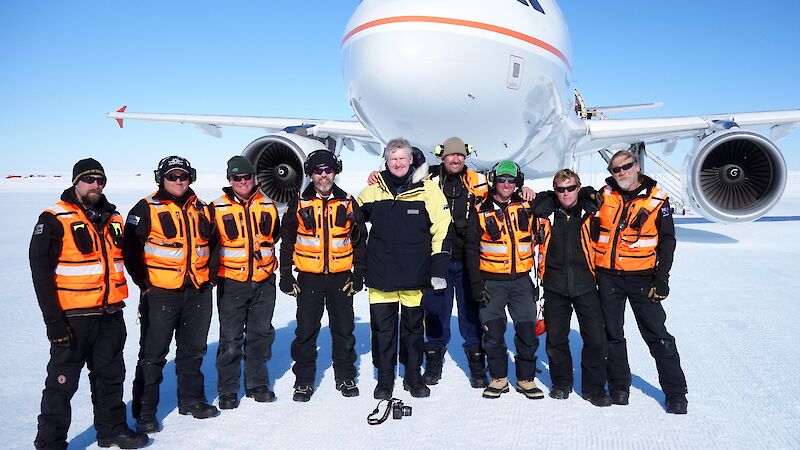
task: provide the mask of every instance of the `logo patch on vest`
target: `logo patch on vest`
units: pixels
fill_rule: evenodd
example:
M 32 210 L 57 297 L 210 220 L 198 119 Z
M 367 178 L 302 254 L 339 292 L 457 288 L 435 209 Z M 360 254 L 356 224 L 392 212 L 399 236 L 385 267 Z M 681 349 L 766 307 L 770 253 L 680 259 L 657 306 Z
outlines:
M 670 216 L 671 212 L 671 211 L 669 207 L 662 207 L 661 209 L 661 213 L 662 217 L 666 217 Z
M 418 209 L 409 209 L 408 211 L 407 209 L 407 214 L 413 215 L 417 215 L 421 213 L 420 212 Z
M 45 224 L 37 224 L 35 227 L 33 235 L 40 235 L 43 233 L 44 225 Z
M 138 216 L 133 215 L 129 215 L 126 221 L 126 223 L 131 224 L 135 226 L 138 225 L 140 221 L 140 217 Z

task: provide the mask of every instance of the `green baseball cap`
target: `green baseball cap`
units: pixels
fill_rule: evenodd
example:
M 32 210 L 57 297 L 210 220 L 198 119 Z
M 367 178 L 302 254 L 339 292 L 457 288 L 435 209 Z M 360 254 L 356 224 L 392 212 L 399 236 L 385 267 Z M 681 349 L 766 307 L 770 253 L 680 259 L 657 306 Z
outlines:
M 494 171 L 496 176 L 506 175 L 517 176 L 518 172 L 517 166 L 514 162 L 510 161 L 503 161 L 498 163 Z

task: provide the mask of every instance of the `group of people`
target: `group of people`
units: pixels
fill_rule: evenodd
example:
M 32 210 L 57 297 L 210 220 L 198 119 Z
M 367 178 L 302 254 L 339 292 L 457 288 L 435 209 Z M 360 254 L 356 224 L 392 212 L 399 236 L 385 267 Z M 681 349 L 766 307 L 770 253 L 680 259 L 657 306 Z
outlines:
M 276 332 L 272 323 L 277 288 L 297 299 L 297 324 L 291 350 L 295 378 L 293 401 L 308 402 L 315 391 L 317 339 L 324 310 L 328 311 L 336 389 L 345 397 L 358 396 L 354 327 L 353 295 L 368 287 L 373 364 L 377 370 L 376 399 L 392 399 L 398 360 L 405 368 L 402 387 L 415 397 L 427 397 L 441 378 L 455 295 L 459 327 L 469 367 L 469 382 L 487 398 L 496 398 L 509 391 L 507 347 L 504 338 L 509 311 L 515 331 L 516 390 L 532 400 L 545 397 L 535 382 L 539 285 L 544 289 L 544 316 L 552 398 L 567 399 L 573 388 L 573 370 L 568 338 L 573 307 L 583 340 L 581 396 L 596 406 L 627 405 L 631 383 L 624 333 L 624 315 L 627 300 L 656 363 L 668 413 L 687 413 L 686 385 L 674 339 L 666 330 L 662 301 L 669 293 L 668 282 L 675 242 L 669 199 L 641 172 L 635 154 L 620 151 L 609 160 L 607 185 L 600 191 L 581 186 L 578 174 L 565 168 L 554 175 L 553 190 L 537 194 L 525 187 L 522 169 L 512 161 L 498 162 L 486 176 L 464 166 L 472 148 L 455 136 L 434 149 L 442 164 L 428 166 L 422 152 L 400 137 L 387 143 L 384 170 L 370 174 L 367 187 L 355 198 L 334 183 L 343 163 L 327 149 L 310 153 L 303 167 L 309 186 L 290 201 L 283 216 L 259 187 L 251 161 L 238 155 L 227 161 L 228 186 L 211 204 L 199 200 L 190 186 L 197 174 L 185 158 L 172 155 L 161 160 L 153 174 L 159 190 L 137 202 L 125 220 L 102 193 L 108 179 L 100 162 L 90 158 L 75 163 L 72 181 L 57 204 L 41 213 L 30 244 L 30 261 L 35 289 L 51 346 L 35 448 L 65 448 L 72 399 L 84 364 L 88 366 L 98 445 L 138 448 L 148 444 L 148 434 L 163 429 L 157 418 L 160 382 L 174 334 L 176 343 L 178 413 L 204 419 L 238 407 L 243 367 L 245 395 L 257 402 L 274 402 L 267 366 Z M 124 268 L 140 290 L 139 313 L 141 330 L 132 401 L 136 432 L 128 427 L 122 397 L 125 368 L 122 356 L 126 335 L 122 311 L 128 290 Z M 216 287 L 220 337 L 216 360 L 218 407 L 207 401 L 201 368 L 212 315 L 212 287 Z

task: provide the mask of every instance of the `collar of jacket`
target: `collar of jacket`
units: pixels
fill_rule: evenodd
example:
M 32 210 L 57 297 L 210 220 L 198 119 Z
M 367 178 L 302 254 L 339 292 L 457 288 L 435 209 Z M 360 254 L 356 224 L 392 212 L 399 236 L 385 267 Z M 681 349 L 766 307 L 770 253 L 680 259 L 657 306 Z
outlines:
M 86 209 L 77 198 L 74 185 L 64 190 L 60 198 L 61 201 L 75 205 L 85 212 Z M 116 206 L 108 202 L 105 195 L 101 194 L 100 198 L 93 208 L 97 213 L 114 213 L 116 210 Z
M 402 192 L 404 192 L 414 188 L 422 186 L 424 180 L 428 177 L 429 171 L 429 165 L 424 161 L 420 166 L 416 167 L 412 176 L 411 182 Z M 380 185 L 381 189 L 387 192 L 392 192 L 386 181 L 391 175 L 388 169 L 381 171 L 378 175 L 378 184 Z
M 344 200 L 348 197 L 347 193 L 340 188 L 333 182 L 331 192 L 331 198 Z M 309 183 L 303 192 L 302 191 L 301 198 L 304 200 L 310 200 L 316 197 L 316 191 L 313 185 L 313 183 Z
M 489 201 L 485 201 L 480 204 L 479 210 L 482 212 L 487 212 L 495 210 L 496 201 L 494 200 L 493 193 L 489 192 Z M 514 203 L 521 203 L 525 202 L 516 190 L 512 195 L 510 199 L 509 204 Z
M 612 190 L 622 195 L 628 194 L 632 197 L 640 196 L 645 197 L 649 196 L 652 188 L 656 186 L 656 181 L 645 175 L 640 173 L 640 186 L 633 191 L 623 191 L 612 177 L 608 177 L 605 181 Z
M 181 207 L 197 200 L 197 198 L 192 188 L 188 189 L 185 196 L 181 199 L 176 199 L 173 195 L 169 193 L 161 186 L 159 189 L 153 196 L 154 199 L 160 201 L 169 201 L 175 203 Z
M 466 165 L 463 166 L 461 171 L 457 174 L 448 174 L 444 168 L 443 162 L 436 165 L 430 166 L 429 173 L 431 179 L 438 177 L 443 180 L 447 176 L 455 176 L 463 178 L 467 173 L 468 169 Z

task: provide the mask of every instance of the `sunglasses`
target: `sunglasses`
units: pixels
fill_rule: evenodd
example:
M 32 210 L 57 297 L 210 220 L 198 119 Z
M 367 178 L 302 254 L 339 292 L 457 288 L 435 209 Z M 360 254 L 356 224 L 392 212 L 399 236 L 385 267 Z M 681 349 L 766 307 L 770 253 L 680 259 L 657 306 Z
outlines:
M 516 177 L 514 176 L 498 176 L 497 178 L 497 182 L 500 183 L 515 183 L 516 181 Z
M 107 178 L 104 176 L 100 176 L 83 175 L 78 180 L 82 182 L 90 185 L 96 182 L 100 186 L 104 186 L 107 182 Z
M 168 173 L 163 177 L 167 180 L 172 182 L 179 181 L 186 181 L 190 179 L 190 175 L 185 173 L 179 175 L 171 173 Z
M 615 167 L 609 169 L 609 172 L 616 174 L 623 170 L 627 171 L 628 170 L 632 168 L 636 163 L 633 160 L 632 162 L 625 164 L 621 166 Z
M 576 190 L 578 187 L 578 185 L 569 185 L 571 186 L 554 187 L 555 191 L 558 193 L 572 192 Z
M 253 178 L 253 174 L 245 174 L 241 175 L 234 175 L 231 177 L 233 181 L 238 182 L 245 180 L 245 181 L 249 181 Z
M 326 166 L 324 167 L 317 167 L 313 169 L 313 173 L 317 175 L 328 174 L 330 174 L 334 172 L 333 168 Z

